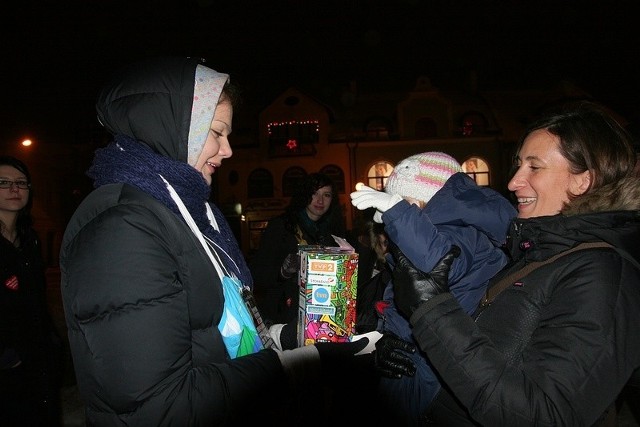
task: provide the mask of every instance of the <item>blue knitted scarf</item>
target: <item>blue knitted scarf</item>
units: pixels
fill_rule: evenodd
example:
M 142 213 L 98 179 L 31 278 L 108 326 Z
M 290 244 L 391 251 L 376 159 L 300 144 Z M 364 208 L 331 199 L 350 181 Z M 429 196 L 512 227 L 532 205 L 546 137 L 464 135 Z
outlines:
M 174 160 L 156 153 L 144 144 L 124 135 L 117 135 L 112 143 L 96 152 L 93 163 L 86 175 L 94 180 L 94 187 L 115 183 L 125 183 L 136 187 L 158 200 L 181 218 L 183 218 L 160 175 L 170 183 L 182 200 L 202 233 L 222 248 L 229 256 L 218 253 L 228 271 L 234 271 L 243 284 L 252 286 L 251 275 L 235 238 L 222 212 L 214 204 L 209 203 L 220 231 L 216 231 L 210 223 L 207 217 L 205 204 L 208 200 L 211 189 L 200 173 L 187 163 Z

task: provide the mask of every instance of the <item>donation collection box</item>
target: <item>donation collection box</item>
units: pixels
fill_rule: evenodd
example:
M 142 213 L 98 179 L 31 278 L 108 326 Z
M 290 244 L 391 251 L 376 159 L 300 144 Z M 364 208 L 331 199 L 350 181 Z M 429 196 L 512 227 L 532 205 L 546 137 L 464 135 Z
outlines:
M 309 345 L 318 342 L 349 342 L 355 333 L 358 262 L 358 255 L 350 245 L 343 239 L 334 236 L 340 247 L 333 247 L 310 245 L 299 245 L 298 252 L 300 259 L 299 288 L 300 294 L 298 324 L 298 345 Z

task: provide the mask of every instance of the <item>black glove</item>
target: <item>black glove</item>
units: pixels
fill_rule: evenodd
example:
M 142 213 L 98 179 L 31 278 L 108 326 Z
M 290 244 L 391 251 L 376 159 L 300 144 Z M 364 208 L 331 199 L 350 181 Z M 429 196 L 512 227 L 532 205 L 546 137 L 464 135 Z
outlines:
M 396 245 L 390 245 L 390 250 L 396 260 L 396 265 L 393 272 L 393 286 L 395 298 L 394 299 L 398 309 L 404 313 L 407 317 L 411 316 L 419 306 L 433 297 L 442 293 L 449 292 L 448 276 L 452 262 L 460 253 L 460 249 L 457 245 L 452 245 L 451 249 L 446 253 L 429 273 L 425 273 L 417 269 L 411 262 L 400 250 Z
M 356 359 L 362 356 L 370 355 L 374 352 L 376 342 L 380 339 L 381 335 L 378 331 L 374 331 L 361 335 L 357 340 L 349 342 L 317 342 L 313 345 L 317 348 L 323 367 L 339 366 L 344 364 L 348 364 L 355 361 L 357 363 Z
M 413 343 L 405 341 L 394 334 L 390 332 L 385 332 L 383 336 L 375 344 L 376 349 L 375 354 L 375 365 L 376 369 L 380 375 L 390 378 L 401 378 L 402 375 L 409 376 L 413 376 L 416 371 L 415 363 L 406 355 L 401 352 L 415 353 L 416 347 Z
M 275 345 L 278 350 L 289 350 L 298 347 L 297 336 L 297 322 L 291 322 L 286 324 L 274 324 L 269 327 L 268 332 Z
M 300 265 L 300 258 L 297 253 L 294 253 L 287 255 L 282 264 L 280 271 L 281 276 L 285 279 L 289 279 L 294 276 L 298 272 Z
M 326 380 L 327 376 L 340 375 L 361 369 L 373 371 L 373 353 L 375 349 L 375 343 L 381 336 L 380 332 L 374 331 L 363 335 L 355 341 L 338 343 L 330 342 L 322 342 L 282 351 L 276 350 L 291 384 L 297 386 L 320 380 Z
M 401 339 L 389 331 L 382 334 L 376 330 L 362 335 L 360 339 L 347 343 L 315 343 L 324 367 L 334 365 L 339 367 L 352 366 L 368 369 L 374 368 L 379 374 L 391 378 L 399 378 L 403 375 L 408 376 L 414 376 L 416 369 L 414 362 L 401 351 L 413 353 L 417 350 L 415 345 Z

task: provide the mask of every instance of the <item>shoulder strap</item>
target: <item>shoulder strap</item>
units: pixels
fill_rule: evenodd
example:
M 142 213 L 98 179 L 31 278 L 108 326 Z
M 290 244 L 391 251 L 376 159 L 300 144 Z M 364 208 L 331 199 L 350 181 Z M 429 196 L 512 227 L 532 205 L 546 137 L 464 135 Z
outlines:
M 183 218 L 193 233 L 200 242 L 218 274 L 221 281 L 226 274 L 223 270 L 223 264 L 214 248 L 210 248 L 210 247 L 201 231 L 199 229 L 180 197 L 175 190 L 166 179 L 160 175 L 160 176 L 166 185 L 171 197 L 178 207 Z M 217 255 L 214 257 L 213 252 Z
M 481 307 L 486 306 L 493 302 L 496 296 L 516 281 L 526 276 L 541 266 L 551 263 L 564 256 L 577 251 L 586 249 L 604 247 L 614 247 L 610 244 L 605 242 L 592 242 L 590 243 L 582 243 L 570 249 L 563 251 L 544 261 L 531 262 L 521 269 L 514 272 L 501 279 L 487 290 L 483 299 L 480 304 Z

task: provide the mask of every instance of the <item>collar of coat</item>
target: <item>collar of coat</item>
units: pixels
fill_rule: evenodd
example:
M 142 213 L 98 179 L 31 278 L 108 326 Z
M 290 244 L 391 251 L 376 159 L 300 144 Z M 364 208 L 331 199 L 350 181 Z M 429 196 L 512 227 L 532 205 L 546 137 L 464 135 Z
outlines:
M 565 216 L 606 211 L 640 210 L 640 178 L 634 177 L 627 177 L 617 182 L 602 187 L 594 191 L 579 197 L 573 200 L 566 205 L 561 212 Z
M 627 177 L 614 184 L 605 186 L 570 201 L 558 215 L 527 218 L 515 218 L 510 225 L 507 247 L 512 258 L 516 260 L 524 256 L 529 261 L 538 261 L 546 259 L 561 251 L 568 249 L 579 243 L 604 241 L 625 252 L 635 259 L 640 261 L 640 247 L 636 244 L 640 237 L 640 178 Z

